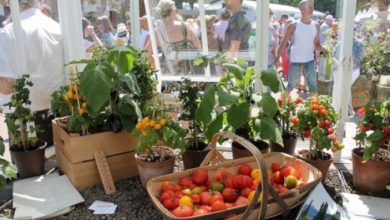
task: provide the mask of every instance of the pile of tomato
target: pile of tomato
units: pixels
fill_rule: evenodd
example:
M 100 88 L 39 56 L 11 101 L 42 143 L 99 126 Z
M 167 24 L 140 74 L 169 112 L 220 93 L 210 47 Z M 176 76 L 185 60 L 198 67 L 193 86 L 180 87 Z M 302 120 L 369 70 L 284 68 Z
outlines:
M 185 217 L 203 215 L 211 212 L 215 212 L 228 209 L 237 206 L 245 205 L 249 204 L 253 197 L 257 188 L 261 182 L 261 173 L 260 169 L 254 169 L 248 164 L 244 164 L 238 167 L 238 174 L 233 174 L 227 170 L 221 170 L 217 172 L 215 176 L 209 176 L 208 170 L 201 168 L 194 171 L 191 176 L 180 178 L 177 182 L 167 181 L 163 182 L 160 189 L 160 200 L 164 207 L 168 209 L 174 215 L 178 217 Z M 271 186 L 276 189 L 279 193 L 283 193 L 298 187 L 303 184 L 301 180 L 301 175 L 298 170 L 290 166 L 282 166 L 278 163 L 273 163 L 268 172 L 268 179 Z

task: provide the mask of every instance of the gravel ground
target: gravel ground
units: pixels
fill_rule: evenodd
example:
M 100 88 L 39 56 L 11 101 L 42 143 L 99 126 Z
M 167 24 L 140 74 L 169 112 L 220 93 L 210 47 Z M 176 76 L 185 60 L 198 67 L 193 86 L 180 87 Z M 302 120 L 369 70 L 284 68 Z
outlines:
M 76 206 L 74 210 L 66 215 L 60 216 L 52 219 L 58 220 L 67 219 L 105 219 L 109 220 L 114 219 L 130 219 L 141 220 L 146 219 L 148 220 L 163 219 L 159 212 L 154 207 L 145 190 L 144 190 L 138 177 L 134 177 L 115 183 L 117 192 L 112 195 L 106 195 L 102 186 L 96 186 L 80 191 L 85 200 L 85 202 Z M 340 193 L 345 190 L 341 182 L 339 172 L 335 169 L 330 169 L 325 182 L 325 187 L 333 199 L 334 198 L 340 205 L 341 198 Z M 88 210 L 88 208 L 95 200 L 99 200 L 116 203 L 118 206 L 114 215 L 93 215 L 92 211 Z M 1 211 L 0 217 L 11 217 L 13 212 L 14 211 L 9 207 Z M 299 211 L 299 207 L 291 211 L 289 216 L 284 218 L 279 217 L 273 219 L 295 219 L 295 217 Z M 176 166 L 175 170 L 180 170 L 182 165 L 180 162 Z

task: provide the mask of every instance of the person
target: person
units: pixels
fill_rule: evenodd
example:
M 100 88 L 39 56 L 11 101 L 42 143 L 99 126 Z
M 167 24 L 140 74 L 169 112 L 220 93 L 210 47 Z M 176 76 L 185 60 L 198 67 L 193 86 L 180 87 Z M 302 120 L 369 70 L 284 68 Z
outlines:
M 194 32 L 190 26 L 183 21 L 177 20 L 177 16 L 176 11 L 175 2 L 171 0 L 162 0 L 158 2 L 157 8 L 162 18 L 161 22 L 157 24 L 157 29 L 158 35 L 157 39 L 159 45 L 165 44 L 166 45 L 170 45 L 172 50 L 174 51 L 176 55 L 173 62 L 174 69 L 179 72 L 183 72 L 187 74 L 191 71 L 192 67 L 191 63 L 183 61 L 178 59 L 178 52 L 180 51 L 193 50 L 191 49 L 201 50 L 201 45 L 199 39 Z
M 111 22 L 107 16 L 100 16 L 96 21 L 97 30 L 97 35 L 102 42 L 105 47 L 108 48 L 114 46 L 115 41 L 115 37 L 113 34 L 113 27 L 111 23 Z
M 53 18 L 52 13 L 52 11 L 49 5 L 45 4 L 43 4 L 41 9 L 42 13 L 51 18 Z
M 123 23 L 119 23 L 117 26 L 116 34 L 115 39 L 115 45 L 128 45 L 126 44 L 130 41 L 129 40 L 127 37 L 127 29 L 125 24 Z
M 321 26 L 320 31 L 320 41 L 321 45 L 324 45 L 326 41 L 327 35 L 327 31 L 334 26 L 333 25 L 334 20 L 333 16 L 329 14 L 325 18 L 325 20 Z
M 149 43 L 150 40 L 149 29 L 148 23 L 146 15 L 144 15 L 144 16 L 140 18 L 140 28 L 141 26 L 140 35 L 140 42 L 141 48 L 145 49 Z
M 224 41 L 225 37 L 225 33 L 228 26 L 230 16 L 230 12 L 226 9 L 222 11 L 219 21 L 214 24 L 213 27 L 214 36 L 213 37 L 219 41 L 219 45 L 222 45 Z M 221 47 L 220 49 L 222 49 Z
M 126 23 L 127 34 L 127 38 L 128 40 L 127 45 L 131 45 L 132 44 L 131 31 L 132 31 L 131 28 L 131 20 L 127 20 Z
M 84 55 L 84 57 L 88 59 L 92 58 L 92 54 L 91 50 L 95 45 L 103 47 L 103 44 L 97 36 L 94 30 L 94 27 L 90 25 L 92 24 L 86 18 L 82 18 L 83 39 Z
M 319 39 L 319 25 L 311 19 L 313 13 L 314 7 L 313 1 L 307 0 L 303 0 L 299 3 L 299 7 L 301 14 L 301 18 L 294 23 L 288 25 L 286 34 L 281 43 L 276 60 L 278 61 L 280 56 L 290 40 L 291 38 L 291 46 L 290 63 L 288 77 L 288 84 L 284 96 L 288 96 L 291 91 L 296 87 L 300 78 L 299 68 L 302 66 L 305 72 L 305 77 L 308 83 L 309 91 L 311 95 L 317 93 L 317 75 L 315 65 L 314 56 L 315 50 L 325 51 L 321 45 Z
M 269 9 L 269 20 L 270 24 L 269 24 L 268 43 L 268 69 L 274 69 L 276 50 L 277 41 L 277 37 L 280 37 L 275 33 L 279 31 L 277 30 L 276 30 L 274 25 L 273 24 L 274 22 L 272 21 L 273 13 L 271 9 Z
M 51 120 L 52 118 L 49 114 L 50 101 L 52 92 L 56 90 L 65 82 L 64 65 L 64 55 L 61 30 L 60 26 L 57 22 L 43 14 L 39 9 L 38 0 L 19 0 L 20 8 L 20 19 L 22 30 L 22 38 L 25 54 L 17 54 L 16 43 L 14 32 L 14 26 L 12 23 L 5 26 L 0 32 L 0 48 L 7 53 L 6 56 L 0 56 L 0 94 L 7 95 L 12 92 L 12 87 L 16 79 L 23 74 L 30 74 L 30 79 L 34 84 L 30 89 L 31 110 L 35 112 L 35 123 L 40 129 L 37 133 L 38 138 L 47 142 L 49 147 L 53 143 L 52 138 Z M 18 56 L 25 56 L 28 73 L 19 72 L 18 67 Z
M 225 0 L 225 6 L 228 11 L 232 14 L 231 18 L 229 20 L 228 26 L 225 33 L 225 38 L 223 46 L 223 49 L 229 51 L 234 58 L 238 51 L 248 50 L 249 46 L 249 40 L 251 29 L 251 24 L 249 20 L 245 17 L 245 12 L 241 10 L 242 4 L 242 0 Z

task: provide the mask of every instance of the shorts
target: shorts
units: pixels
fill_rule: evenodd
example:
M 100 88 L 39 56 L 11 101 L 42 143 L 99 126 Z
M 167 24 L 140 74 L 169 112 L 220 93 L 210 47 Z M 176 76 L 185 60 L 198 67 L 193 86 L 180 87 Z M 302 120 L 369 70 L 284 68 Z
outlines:
M 296 88 L 300 80 L 300 65 L 302 65 L 304 70 L 304 76 L 306 79 L 308 84 L 309 90 L 309 92 L 313 93 L 317 93 L 318 92 L 317 79 L 317 73 L 315 69 L 315 64 L 314 60 L 304 63 L 294 63 L 290 62 L 288 76 L 288 80 L 287 91 L 291 91 Z

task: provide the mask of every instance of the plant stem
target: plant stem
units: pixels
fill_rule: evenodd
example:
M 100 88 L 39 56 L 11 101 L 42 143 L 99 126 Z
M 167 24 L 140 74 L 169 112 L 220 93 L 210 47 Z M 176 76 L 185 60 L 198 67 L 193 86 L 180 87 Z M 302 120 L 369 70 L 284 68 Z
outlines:
M 25 123 L 21 118 L 18 119 L 20 123 L 20 130 L 21 134 L 20 139 L 21 137 L 21 143 L 24 149 L 24 151 L 27 151 L 29 146 L 28 145 L 28 140 L 27 142 L 28 137 L 26 125 L 26 121 Z

